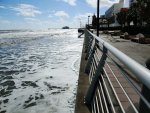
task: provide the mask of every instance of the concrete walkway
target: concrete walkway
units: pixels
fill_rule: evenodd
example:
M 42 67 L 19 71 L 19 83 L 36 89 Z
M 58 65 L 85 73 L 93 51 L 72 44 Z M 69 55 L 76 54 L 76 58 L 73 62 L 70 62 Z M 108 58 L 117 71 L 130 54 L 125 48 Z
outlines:
M 129 40 L 121 39 L 120 36 L 112 36 L 105 34 L 100 34 L 100 36 L 101 38 L 109 43 L 124 53 L 136 61 L 144 66 L 145 66 L 145 62 L 149 57 L 150 59 L 150 44 L 142 44 L 133 42 Z

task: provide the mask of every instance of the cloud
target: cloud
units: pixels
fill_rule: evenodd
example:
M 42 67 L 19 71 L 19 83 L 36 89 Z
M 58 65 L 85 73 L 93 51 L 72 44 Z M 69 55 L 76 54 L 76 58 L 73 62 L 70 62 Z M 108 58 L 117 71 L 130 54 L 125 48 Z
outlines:
M 7 7 L 3 6 L 0 6 L 1 9 L 5 9 Z
M 3 24 L 10 24 L 11 22 L 7 20 L 4 20 L 0 19 L 0 23 Z
M 40 20 L 33 18 L 24 18 L 26 21 L 30 22 L 33 21 L 31 22 L 36 22 Z
M 69 18 L 69 15 L 64 11 L 57 11 L 53 14 L 56 16 L 61 17 L 65 17 Z
M 50 15 L 48 15 L 48 18 L 52 18 L 53 17 L 50 13 Z
M 41 14 L 42 12 L 36 9 L 38 8 L 34 6 L 29 4 L 18 4 L 18 6 L 16 7 L 12 7 L 12 10 L 14 10 L 18 12 L 17 14 L 22 16 L 29 17 L 34 17 L 38 14 Z
M 25 18 L 24 17 L 25 23 L 24 25 L 26 29 L 27 28 L 32 29 L 30 28 L 37 29 L 41 29 L 50 27 L 51 23 L 51 21 L 49 20 L 41 20 L 37 18 L 29 18 L 31 17 L 27 18 L 29 17 Z
M 77 5 L 76 4 L 76 0 L 62 0 L 65 2 L 73 6 Z
M 86 19 L 87 19 L 89 15 L 91 18 L 93 14 L 94 13 L 87 13 L 83 14 L 79 14 L 74 17 L 76 19 L 83 19 L 81 20 Z
M 100 0 L 100 7 L 109 7 L 113 4 L 119 2 L 119 0 Z M 86 3 L 90 5 L 91 7 L 96 8 L 97 6 L 97 0 L 86 0 Z
M 25 23 L 29 23 L 35 25 L 41 25 L 48 24 L 48 21 L 44 20 L 42 20 L 35 18 L 25 18 L 23 19 L 27 22 Z
M 74 17 L 74 22 L 75 22 L 77 23 L 73 25 L 76 25 L 76 28 L 78 25 L 78 28 L 80 23 L 82 27 L 86 24 L 87 24 L 88 20 L 88 16 L 90 16 L 89 19 L 90 24 L 92 20 L 91 19 L 93 15 L 93 13 L 86 13 L 84 14 L 79 14 Z

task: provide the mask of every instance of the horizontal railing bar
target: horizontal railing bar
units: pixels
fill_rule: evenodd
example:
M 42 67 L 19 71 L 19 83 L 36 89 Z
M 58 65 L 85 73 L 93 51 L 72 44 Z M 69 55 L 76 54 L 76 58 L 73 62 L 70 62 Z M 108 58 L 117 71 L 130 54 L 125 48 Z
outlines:
M 150 110 L 150 102 L 149 104 L 148 99 L 147 101 L 143 95 L 142 95 L 140 90 L 129 78 L 125 73 L 125 70 L 121 69 L 118 64 L 110 57 L 108 58 L 111 58 L 111 59 L 114 63 L 116 66 L 120 71 L 124 77 L 134 89 L 136 92 L 144 102 L 147 106 Z M 107 64 L 108 66 L 108 63 Z M 109 67 L 110 69 L 110 66 Z
M 102 57 L 98 55 L 98 51 L 96 54 L 96 56 L 98 60 L 98 63 L 100 61 L 100 57 Z
M 98 65 L 96 58 L 96 54 L 94 54 L 94 62 L 96 69 Z
M 91 75 L 91 83 L 93 78 L 94 72 L 94 63 L 91 64 L 93 64 L 91 68 L 92 70 L 90 77 Z
M 94 113 L 94 107 L 92 103 L 91 107 L 92 105 L 92 113 Z
M 97 62 L 99 62 L 98 59 L 97 55 L 97 51 L 95 51 L 95 60 L 97 65 Z
M 101 90 L 104 103 L 105 104 L 106 112 L 109 113 L 108 106 L 107 105 L 106 98 L 105 98 L 103 90 L 102 85 L 99 79 L 99 83 L 100 89 Z
M 129 83 L 133 81 L 133 80 L 131 81 L 128 76 L 130 76 L 130 75 L 126 70 L 122 68 L 122 66 L 117 63 L 114 59 L 107 55 L 107 56 L 114 64 L 117 68 L 118 69 L 119 69 L 122 74 L 122 75 L 125 79 L 127 77 L 129 81 Z M 131 84 L 133 84 L 135 88 L 137 88 L 138 91 L 139 89 L 139 93 L 141 88 L 140 89 L 140 85 L 137 84 L 137 80 L 134 80 L 136 82 Z M 131 79 L 133 79 L 132 77 Z M 108 64 L 108 63 L 107 62 L 107 64 Z
M 105 41 L 98 37 L 94 34 L 88 31 L 93 37 L 97 40 L 111 53 L 125 65 L 142 83 L 150 89 L 150 71 L 146 68 L 129 57 L 114 47 Z M 99 45 L 100 47 L 100 44 Z
M 93 77 L 96 71 L 95 62 L 94 64 L 94 60 L 93 58 L 93 63 L 92 72 L 93 70 L 92 74 L 91 83 L 93 78 Z
M 97 60 L 96 61 L 97 66 L 98 64 L 98 63 L 100 60 L 97 52 L 95 52 L 95 56 Z
M 92 66 L 91 78 L 91 83 L 93 78 L 94 72 L 94 67 Z M 93 65 L 94 65 L 94 64 L 93 63 Z
M 92 62 L 89 75 L 89 80 L 91 84 L 92 78 L 92 74 L 93 68 L 93 64 Z
M 89 59 L 90 55 L 92 54 L 93 48 L 90 48 L 89 52 L 87 52 L 87 54 L 86 58 Z
M 96 113 L 96 110 L 95 99 L 93 100 L 94 106 L 94 113 Z
M 116 98 L 118 103 L 119 103 L 119 105 L 123 113 L 125 113 L 125 111 L 119 99 L 119 97 L 118 97 L 116 92 L 111 82 L 105 69 L 103 68 L 109 83 L 111 87 Z
M 115 78 L 120 87 L 124 93 L 131 105 L 136 113 L 139 113 L 137 109 L 134 105 L 131 99 L 128 95 L 127 93 L 118 79 L 112 70 L 109 66 L 108 64 L 108 66 L 111 72 Z
M 101 50 L 97 47 L 96 46 L 97 54 L 97 55 L 101 56 L 98 54 L 103 50 Z
M 95 61 L 95 57 L 93 60 L 94 67 L 93 65 L 94 69 L 94 72 L 96 72 L 97 66 Z
M 100 113 L 99 102 L 98 104 L 97 94 L 96 96 L 96 101 L 97 109 L 98 113 Z
M 93 69 L 94 62 L 93 64 L 94 59 L 92 59 L 91 63 L 91 67 L 90 72 L 92 72 L 88 75 L 91 77 L 91 81 L 92 81 Z
M 98 108 L 97 107 L 96 95 L 94 99 L 95 105 L 95 113 L 97 113 Z
M 99 88 L 97 88 L 98 95 L 100 100 L 101 109 L 102 113 L 104 113 L 104 109 L 102 103 L 101 95 L 100 94 Z
M 107 88 L 107 86 L 104 79 L 103 75 L 101 75 L 102 77 L 102 81 L 103 81 L 106 92 L 106 93 L 108 97 L 108 99 L 110 103 L 113 113 L 116 113 L 115 109 L 112 102 L 109 92 Z

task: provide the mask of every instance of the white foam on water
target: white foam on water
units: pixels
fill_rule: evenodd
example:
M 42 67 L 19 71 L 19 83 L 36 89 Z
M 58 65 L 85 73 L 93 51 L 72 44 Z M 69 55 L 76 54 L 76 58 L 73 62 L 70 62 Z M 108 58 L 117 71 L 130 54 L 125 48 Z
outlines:
M 6 111 L 6 113 L 73 113 L 74 111 L 75 99 L 79 68 L 80 59 L 81 55 L 83 39 L 79 39 L 77 36 L 77 30 L 75 29 L 64 30 L 58 29 L 53 29 L 45 31 L 30 31 L 14 33 L 13 32 L 0 34 L 0 58 L 1 62 L 0 67 L 0 72 L 1 76 L 0 81 L 2 83 L 7 81 L 11 81 L 15 82 L 15 88 L 12 89 L 10 95 L 0 97 L 1 103 L 1 111 Z M 7 85 L 0 88 L 3 90 L 11 86 Z M 8 102 L 2 102 L 8 98 Z M 10 76 L 13 78 L 6 78 Z

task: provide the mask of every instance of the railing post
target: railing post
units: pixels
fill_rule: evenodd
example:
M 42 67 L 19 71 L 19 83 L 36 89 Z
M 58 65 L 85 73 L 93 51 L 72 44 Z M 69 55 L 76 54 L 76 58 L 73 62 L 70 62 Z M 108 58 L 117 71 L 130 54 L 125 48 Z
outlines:
M 86 57 L 88 59 L 85 69 L 85 73 L 89 74 L 92 61 L 92 59 L 93 59 L 96 47 L 95 39 L 94 38 L 92 43 L 93 47 L 92 45 L 91 49 L 88 56 L 87 54 Z
M 88 41 L 88 33 L 86 29 L 85 30 L 85 36 L 84 41 L 85 51 L 86 53 L 87 49 L 88 43 L 87 45 Z
M 92 37 L 88 37 L 90 38 L 89 41 L 87 49 L 87 52 L 85 53 L 87 53 L 85 57 L 85 61 L 86 60 L 88 59 L 91 52 L 93 48 L 93 45 L 94 41 L 93 43 L 94 39 Z
M 89 87 L 85 97 L 85 103 L 89 108 L 90 110 L 90 106 L 92 102 L 94 94 L 95 94 L 96 87 L 98 82 L 98 80 L 103 71 L 103 66 L 104 68 L 105 61 L 107 57 L 107 50 L 104 46 L 103 48 L 103 54 L 101 58 L 97 68 L 95 74 L 92 79 L 92 81 Z
M 85 30 L 85 37 L 84 41 L 85 49 L 85 53 L 89 52 L 88 51 L 88 49 L 90 42 L 90 40 L 92 36 L 90 35 L 86 29 Z
M 143 84 L 141 94 L 142 92 L 142 94 L 149 103 L 150 103 L 150 89 L 148 88 Z M 147 106 L 143 101 L 144 100 L 140 99 L 140 103 L 139 110 L 140 113 L 150 113 L 150 110 Z M 146 62 L 146 65 L 149 70 L 150 70 L 150 60 L 149 58 Z

